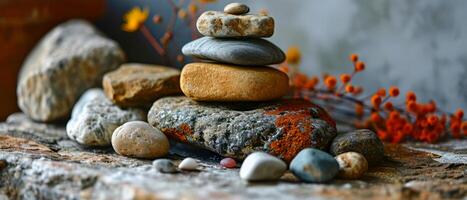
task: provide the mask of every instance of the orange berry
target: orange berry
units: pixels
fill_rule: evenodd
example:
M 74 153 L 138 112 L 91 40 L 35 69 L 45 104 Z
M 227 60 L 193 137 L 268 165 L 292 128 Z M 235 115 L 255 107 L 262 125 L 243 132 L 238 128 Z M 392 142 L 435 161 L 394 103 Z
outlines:
M 361 61 L 357 61 L 355 64 L 355 71 L 358 72 L 363 71 L 365 68 L 365 63 Z
M 337 81 L 335 77 L 333 76 L 328 76 L 325 80 L 325 84 L 328 88 L 328 89 L 332 90 L 330 89 L 334 89 L 337 83 Z
M 406 97 L 406 101 L 416 101 L 417 98 L 414 92 L 410 91 L 408 93 L 407 91 Z
M 458 109 L 455 114 L 457 118 L 461 120 L 462 119 L 464 115 L 464 111 L 462 109 Z
M 432 115 L 428 117 L 428 120 L 429 124 L 433 126 L 437 124 L 439 119 L 436 115 Z
M 358 86 L 355 87 L 354 85 L 354 92 L 352 94 L 356 96 L 357 95 L 361 94 L 363 92 L 363 88 Z
M 382 101 L 381 97 L 377 95 L 373 95 L 371 99 L 371 102 L 374 107 L 375 108 L 379 108 L 380 105 Z
M 349 86 L 348 84 L 345 88 L 346 92 L 351 93 L 353 93 L 355 89 L 354 86 L 353 86 L 349 84 Z
M 389 111 L 392 111 L 394 107 L 393 106 L 392 102 L 387 102 L 386 104 L 385 102 L 384 108 Z
M 315 76 L 314 76 L 306 82 L 304 86 L 304 88 L 309 89 L 314 89 L 315 87 L 319 82 L 319 78 Z
M 381 97 L 385 97 L 386 96 L 386 92 L 385 88 L 381 88 L 375 93 Z
M 292 81 L 293 85 L 297 87 L 304 87 L 304 86 L 306 83 L 308 78 L 307 77 L 307 76 L 301 73 L 297 73 L 293 78 Z
M 391 87 L 390 87 L 389 91 L 389 95 L 392 97 L 396 97 L 398 96 L 400 92 L 398 88 L 393 86 Z
M 464 135 L 467 136 L 467 121 L 463 121 L 465 122 L 462 122 L 461 127 L 462 130 Z
M 406 124 L 405 124 L 403 128 L 403 132 L 408 133 L 412 132 L 413 128 L 414 127 L 410 124 L 408 123 Z
M 350 61 L 354 62 L 354 63 L 358 61 L 359 57 L 358 54 L 354 54 L 356 53 L 352 54 L 351 54 L 349 58 L 350 60 Z
M 412 101 L 411 101 L 407 103 L 407 108 L 406 110 L 410 112 L 416 112 L 418 111 L 417 107 L 418 109 L 418 106 L 416 102 Z
M 375 122 L 379 122 L 381 118 L 379 114 L 377 112 L 373 112 L 371 115 L 371 120 Z
M 396 120 L 400 119 L 400 113 L 397 111 L 391 111 L 390 113 L 390 117 L 388 118 Z
M 351 80 L 351 76 L 348 74 L 342 74 L 340 77 L 340 78 L 342 82 L 342 83 L 346 84 Z
M 298 64 L 300 62 L 301 58 L 301 52 L 298 46 L 292 46 L 288 48 L 286 54 L 286 62 L 287 62 L 291 64 Z
M 198 6 L 196 4 L 192 3 L 188 6 L 188 8 L 189 12 L 193 15 L 195 15 L 198 10 Z

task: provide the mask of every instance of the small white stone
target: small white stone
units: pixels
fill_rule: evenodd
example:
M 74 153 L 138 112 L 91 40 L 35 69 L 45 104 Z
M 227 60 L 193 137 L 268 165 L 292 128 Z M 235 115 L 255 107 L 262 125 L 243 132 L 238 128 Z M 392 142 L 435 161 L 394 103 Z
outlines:
M 354 152 L 346 152 L 335 157 L 339 165 L 339 172 L 338 176 L 339 178 L 348 179 L 357 179 L 361 177 L 368 169 L 368 163 L 365 157 L 362 155 L 358 153 Z
M 180 167 L 178 168 L 182 170 L 186 170 L 193 171 L 198 170 L 199 163 L 198 165 L 198 163 L 195 159 L 191 158 L 187 157 L 189 158 L 186 158 L 180 163 L 178 167 Z
M 273 181 L 277 180 L 286 172 L 287 166 L 285 162 L 278 158 L 263 152 L 254 152 L 247 157 L 244 161 L 241 167 L 240 172 L 240 177 L 245 180 L 250 181 Z
M 250 9 L 249 8 L 247 5 L 240 3 L 230 3 L 224 7 L 224 12 L 230 14 L 236 15 L 240 15 L 248 13 Z

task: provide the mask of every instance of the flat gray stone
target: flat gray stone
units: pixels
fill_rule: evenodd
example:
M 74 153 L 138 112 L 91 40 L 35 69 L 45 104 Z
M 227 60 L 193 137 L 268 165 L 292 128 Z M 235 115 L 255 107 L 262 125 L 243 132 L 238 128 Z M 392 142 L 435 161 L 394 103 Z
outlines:
M 53 121 L 67 118 L 73 106 L 82 93 L 87 89 L 101 84 L 102 77 L 105 73 L 118 67 L 125 59 L 124 53 L 120 48 L 117 43 L 101 35 L 90 23 L 79 20 L 74 20 L 59 25 L 47 34 L 27 57 L 19 75 L 19 80 L 17 90 L 18 100 L 18 104 L 21 110 L 31 118 L 38 121 Z
M 101 89 L 90 89 L 82 96 L 73 109 L 71 118 L 66 126 L 67 135 L 72 139 L 83 145 L 90 146 L 110 146 L 111 142 L 112 134 L 116 128 L 130 121 L 145 121 L 145 113 L 138 109 L 123 109 L 113 104 L 106 97 Z
M 335 123 L 322 108 L 308 101 L 300 100 L 282 100 L 274 102 L 258 103 L 203 103 L 194 101 L 186 97 L 166 97 L 158 100 L 154 103 L 148 114 L 148 123 L 160 130 L 170 138 L 207 149 L 226 157 L 236 158 L 241 160 L 251 153 L 257 151 L 262 151 L 278 157 L 288 162 L 301 150 L 308 147 L 313 147 L 326 150 L 336 134 Z
M 268 65 L 282 63 L 285 59 L 285 54 L 281 49 L 269 41 L 262 39 L 256 39 L 252 38 L 239 40 L 237 39 L 203 37 L 186 44 L 182 49 L 183 54 L 187 56 L 191 56 L 202 59 L 211 60 L 219 62 L 240 65 Z

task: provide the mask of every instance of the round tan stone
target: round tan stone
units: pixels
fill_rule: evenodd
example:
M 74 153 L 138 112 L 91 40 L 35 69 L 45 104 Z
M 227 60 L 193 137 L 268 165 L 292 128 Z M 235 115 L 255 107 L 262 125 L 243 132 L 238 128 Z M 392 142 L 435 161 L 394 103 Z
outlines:
M 162 97 L 181 93 L 179 83 L 180 71 L 176 69 L 164 66 L 144 64 L 132 63 L 122 64 L 120 68 L 105 75 L 103 79 L 103 86 L 106 96 L 116 104 L 125 107 L 149 105 L 159 98 Z
M 289 86 L 289 80 L 286 74 L 278 70 L 271 67 L 260 66 L 250 67 L 243 67 L 232 65 L 212 63 L 192 63 L 186 65 L 182 71 L 180 81 L 181 89 L 186 96 L 198 101 L 264 101 L 277 99 L 283 96 L 288 92 Z
M 335 157 L 340 167 L 338 177 L 345 179 L 357 179 L 363 176 L 363 175 L 368 169 L 368 163 L 364 156 L 356 152 L 346 152 Z
M 224 12 L 230 14 L 236 15 L 240 15 L 248 13 L 250 9 L 249 8 L 247 5 L 240 3 L 230 3 L 224 7 Z
M 165 156 L 169 150 L 169 142 L 166 136 L 159 130 L 151 126 L 147 123 L 142 121 L 131 121 L 133 122 L 128 122 L 117 128 L 114 132 L 112 136 L 112 146 L 117 153 L 125 156 L 138 158 L 151 159 Z

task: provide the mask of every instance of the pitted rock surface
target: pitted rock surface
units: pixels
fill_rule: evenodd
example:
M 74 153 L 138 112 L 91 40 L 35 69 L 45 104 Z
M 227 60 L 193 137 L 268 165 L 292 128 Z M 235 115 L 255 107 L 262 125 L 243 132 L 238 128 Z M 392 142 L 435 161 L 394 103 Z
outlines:
M 326 150 L 336 134 L 335 123 L 325 110 L 310 102 L 302 100 L 282 100 L 273 102 L 257 103 L 207 103 L 197 102 L 185 97 L 166 97 L 155 102 L 149 112 L 148 119 L 150 124 L 164 132 L 167 136 L 183 142 L 196 145 L 218 153 L 224 156 L 243 159 L 249 154 L 255 151 L 263 151 L 279 157 L 288 162 L 302 149 L 310 147 Z
M 248 14 L 244 15 L 234 15 L 216 11 L 206 11 L 198 18 L 197 23 L 197 28 L 200 33 L 205 36 L 218 37 L 271 37 L 274 32 L 274 20 L 271 16 L 252 15 Z
M 116 42 L 104 37 L 88 22 L 78 20 L 74 20 L 59 25 L 46 35 L 30 54 L 21 69 L 17 90 L 18 98 L 18 104 L 22 111 L 31 118 L 37 121 L 50 121 L 59 120 L 67 117 L 76 101 L 85 90 L 100 84 L 102 76 L 107 72 L 114 69 L 125 60 L 125 55 Z
M 81 144 L 88 146 L 110 146 L 112 135 L 115 129 L 129 121 L 145 121 L 145 114 L 142 110 L 133 108 L 129 109 L 123 109 L 114 104 L 109 100 L 106 97 L 101 89 L 90 89 L 82 96 L 73 109 L 71 118 L 66 126 L 66 131 L 69 138 L 74 140 Z

